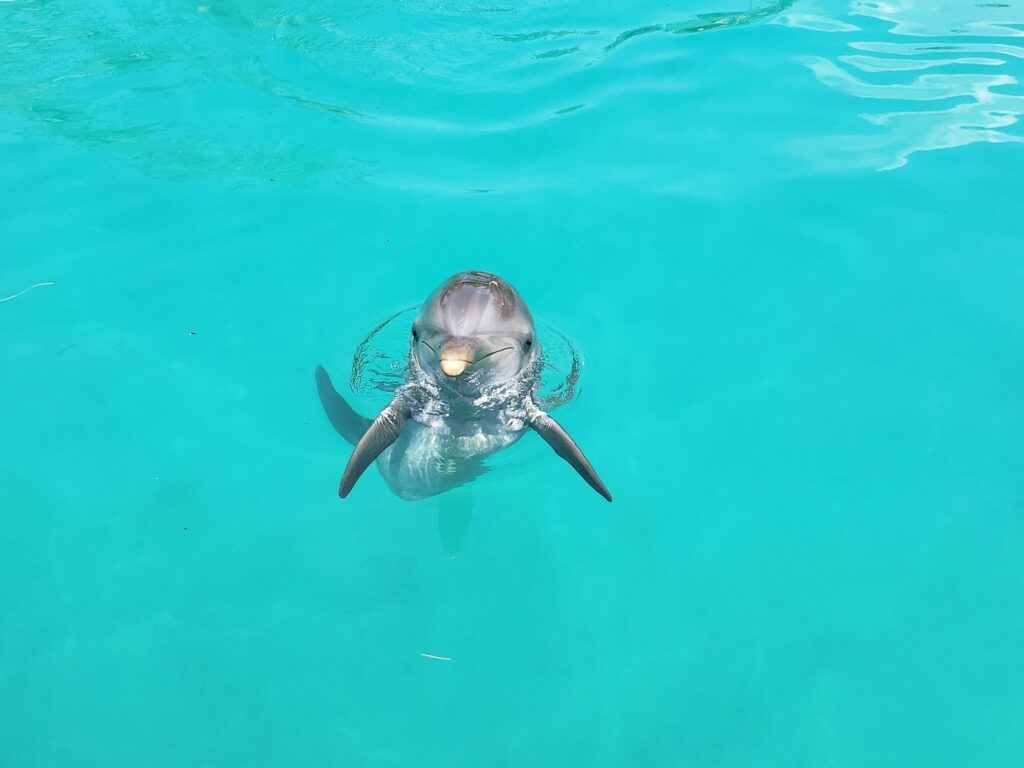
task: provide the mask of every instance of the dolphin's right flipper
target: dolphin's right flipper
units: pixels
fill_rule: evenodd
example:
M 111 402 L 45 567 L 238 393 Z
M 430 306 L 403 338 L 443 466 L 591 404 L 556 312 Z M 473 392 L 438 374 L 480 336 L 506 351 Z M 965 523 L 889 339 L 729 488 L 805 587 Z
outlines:
M 359 440 L 344 471 L 339 488 L 339 496 L 345 499 L 365 469 L 389 446 L 399 437 L 402 427 L 408 419 L 408 410 L 400 394 L 389 405 L 384 408 Z
M 590 486 L 608 501 L 612 502 L 612 496 L 586 457 L 566 431 L 551 417 L 537 408 L 529 418 L 529 424 L 554 450 L 558 455 L 571 465 Z
M 371 421 L 359 415 L 352 408 L 334 388 L 327 372 L 322 366 L 317 366 L 315 374 L 318 393 L 325 412 L 332 425 L 341 436 L 350 443 L 355 445 L 370 426 Z

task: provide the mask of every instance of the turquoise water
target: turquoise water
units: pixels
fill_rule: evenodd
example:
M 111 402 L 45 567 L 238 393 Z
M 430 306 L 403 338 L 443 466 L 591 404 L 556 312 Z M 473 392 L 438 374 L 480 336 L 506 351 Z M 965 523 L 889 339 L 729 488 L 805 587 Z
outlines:
M 519 2 L 162 2 L 0 1 L 0 680 L 0 766 L 716 766 L 997 768 L 1024 764 L 1024 444 L 1024 172 L 1024 4 L 959 2 Z M 489 473 L 465 488 L 421 503 L 398 500 L 372 470 L 343 502 L 336 487 L 351 448 L 331 429 L 318 402 L 312 371 L 322 363 L 344 390 L 356 345 L 384 318 L 423 299 L 447 275 L 467 268 L 497 271 L 520 290 L 537 316 L 568 334 L 585 361 L 577 398 L 557 412 L 616 496 L 609 506 L 532 434 L 494 459 Z M 378 403 L 369 395 L 345 392 L 367 416 Z

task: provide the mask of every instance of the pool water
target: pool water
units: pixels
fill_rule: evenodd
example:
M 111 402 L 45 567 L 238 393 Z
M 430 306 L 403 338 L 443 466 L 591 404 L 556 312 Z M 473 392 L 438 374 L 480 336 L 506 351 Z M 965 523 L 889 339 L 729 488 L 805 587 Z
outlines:
M 3 0 L 0 24 L 0 766 L 695 766 L 998 768 L 1024 765 L 1024 145 L 1024 1 L 690 0 L 683 2 L 209 0 Z M 371 470 L 344 501 L 336 487 L 351 448 L 331 429 L 317 398 L 313 369 L 322 363 L 355 407 L 371 417 L 380 399 L 346 389 L 355 347 L 387 316 L 421 301 L 445 276 L 464 269 L 489 269 L 513 282 L 538 318 L 565 333 L 584 361 L 576 397 L 557 412 L 616 497 L 609 506 L 532 434 L 495 458 L 488 473 L 464 488 L 421 502 L 399 500 Z

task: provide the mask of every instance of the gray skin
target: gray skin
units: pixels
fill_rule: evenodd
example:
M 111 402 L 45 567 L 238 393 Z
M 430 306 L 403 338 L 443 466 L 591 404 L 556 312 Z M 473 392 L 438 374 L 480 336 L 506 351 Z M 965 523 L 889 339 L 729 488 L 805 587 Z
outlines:
M 409 363 L 404 384 L 397 390 L 393 399 L 371 423 L 361 417 L 335 392 L 323 367 L 317 369 L 317 382 L 324 408 L 333 424 L 355 447 L 339 485 L 339 495 L 346 498 L 365 469 L 375 461 L 390 489 L 404 499 L 423 499 L 466 483 L 483 472 L 482 459 L 516 442 L 529 429 L 533 429 L 603 497 L 611 502 L 611 495 L 572 438 L 534 400 L 540 366 L 540 344 L 536 339 L 532 316 L 519 293 L 507 282 L 491 273 L 471 271 L 454 275 L 437 288 L 426 301 L 411 328 Z

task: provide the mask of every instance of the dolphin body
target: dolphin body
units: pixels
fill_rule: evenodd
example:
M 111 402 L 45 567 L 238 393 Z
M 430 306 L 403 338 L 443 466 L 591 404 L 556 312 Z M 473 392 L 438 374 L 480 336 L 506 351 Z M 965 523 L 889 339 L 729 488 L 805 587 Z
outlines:
M 541 347 L 535 336 L 533 319 L 522 297 L 508 282 L 491 273 L 470 271 L 456 274 L 440 285 L 425 302 L 411 328 L 409 361 L 405 379 L 390 402 L 372 422 L 357 414 L 334 389 L 326 371 L 318 366 L 316 378 L 321 401 L 332 424 L 355 448 L 340 480 L 339 495 L 345 499 L 368 466 L 376 460 L 384 480 L 400 498 L 423 499 L 462 485 L 485 471 L 482 460 L 517 441 L 529 428 L 535 431 L 602 496 L 611 502 L 611 494 L 569 434 L 537 405 L 534 396 L 541 366 Z

